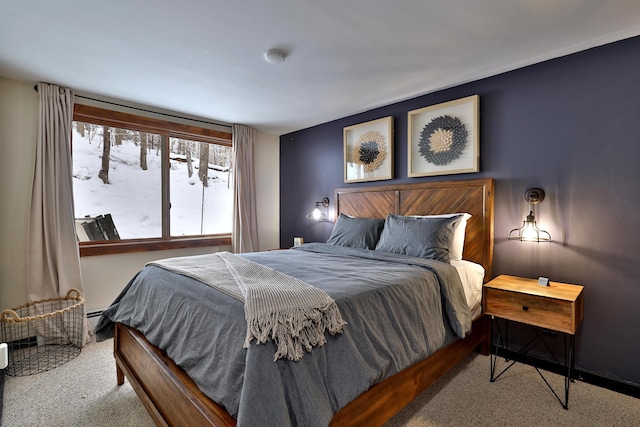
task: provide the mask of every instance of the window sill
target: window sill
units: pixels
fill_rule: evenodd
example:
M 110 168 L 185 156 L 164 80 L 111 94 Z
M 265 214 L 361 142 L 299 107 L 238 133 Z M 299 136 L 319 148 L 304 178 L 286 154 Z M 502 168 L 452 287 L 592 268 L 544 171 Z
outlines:
M 126 240 L 110 241 L 88 242 L 81 242 L 79 245 L 80 257 L 117 254 L 136 252 L 142 252 L 189 248 L 194 248 L 216 246 L 231 245 L 231 237 L 229 233 L 228 235 L 215 235 L 203 237 L 178 238 L 166 239 L 148 239 Z

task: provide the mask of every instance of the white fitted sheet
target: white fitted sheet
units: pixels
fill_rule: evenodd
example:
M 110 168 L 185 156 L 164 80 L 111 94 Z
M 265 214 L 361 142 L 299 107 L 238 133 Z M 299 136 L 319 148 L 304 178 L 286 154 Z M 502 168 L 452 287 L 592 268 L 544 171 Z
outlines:
M 478 317 L 482 311 L 481 301 L 482 299 L 482 289 L 485 272 L 484 268 L 479 264 L 464 260 L 450 260 L 451 265 L 457 270 L 463 285 L 467 303 L 471 311 L 472 317 L 474 319 Z

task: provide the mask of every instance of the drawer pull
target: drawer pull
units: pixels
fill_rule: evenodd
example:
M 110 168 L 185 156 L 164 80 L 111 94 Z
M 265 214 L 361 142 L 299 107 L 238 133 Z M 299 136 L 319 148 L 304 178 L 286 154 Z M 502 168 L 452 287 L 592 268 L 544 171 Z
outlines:
M 525 311 L 528 311 L 528 306 L 524 305 L 523 307 L 522 305 L 522 309 Z

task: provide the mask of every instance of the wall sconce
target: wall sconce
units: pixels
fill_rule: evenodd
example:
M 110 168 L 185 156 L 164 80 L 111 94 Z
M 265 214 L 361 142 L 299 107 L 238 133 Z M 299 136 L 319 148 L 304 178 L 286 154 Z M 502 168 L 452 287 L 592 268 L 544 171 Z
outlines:
M 306 215 L 306 219 L 311 219 L 317 221 L 328 221 L 328 214 L 329 198 L 325 197 L 320 201 L 316 202 L 313 211 Z M 324 212 L 322 211 L 324 207 Z
M 508 237 L 511 240 L 515 240 L 537 242 L 550 242 L 551 238 L 549 233 L 538 228 L 535 220 L 534 211 L 534 205 L 540 204 L 544 200 L 545 194 L 544 190 L 540 188 L 530 188 L 525 191 L 525 199 L 529 204 L 530 211 L 529 214 L 524 221 L 522 227 L 511 230 Z

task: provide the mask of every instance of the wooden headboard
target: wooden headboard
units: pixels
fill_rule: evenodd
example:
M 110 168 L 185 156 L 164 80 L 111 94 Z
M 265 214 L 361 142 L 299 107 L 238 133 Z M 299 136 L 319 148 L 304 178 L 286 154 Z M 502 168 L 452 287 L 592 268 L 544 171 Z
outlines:
M 464 212 L 472 215 L 467 224 L 463 258 L 481 264 L 485 269 L 485 281 L 492 279 L 493 244 L 494 236 L 494 181 L 492 177 L 468 180 L 425 182 L 406 184 L 396 184 L 377 186 L 340 188 L 335 190 L 336 216 L 340 213 L 350 216 L 368 218 L 385 218 L 389 213 L 401 215 L 425 215 Z

